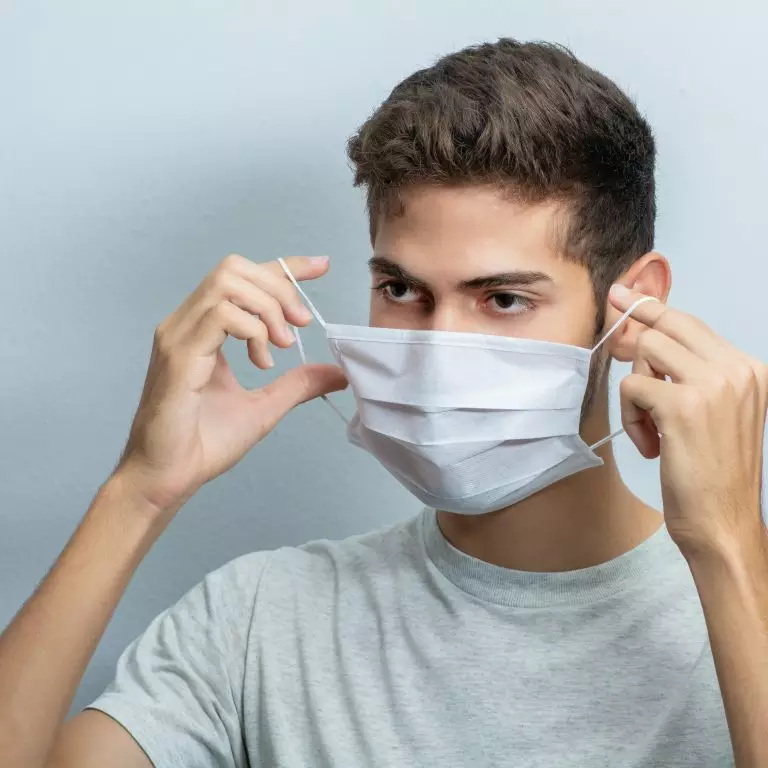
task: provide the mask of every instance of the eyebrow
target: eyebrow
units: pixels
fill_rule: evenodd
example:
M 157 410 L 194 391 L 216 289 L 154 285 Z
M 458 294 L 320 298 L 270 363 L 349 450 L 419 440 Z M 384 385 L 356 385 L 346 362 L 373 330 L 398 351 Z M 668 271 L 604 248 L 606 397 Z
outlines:
M 463 281 L 459 285 L 459 289 L 468 290 L 490 289 L 513 286 L 528 286 L 538 283 L 545 282 L 550 284 L 554 282 L 551 276 L 544 272 L 532 270 L 515 270 L 513 271 L 482 276 Z M 394 278 L 414 287 L 428 290 L 429 286 L 422 280 L 413 276 L 395 262 L 385 256 L 376 256 L 369 259 L 369 266 L 371 270 Z
M 398 264 L 387 257 L 379 256 L 375 256 L 369 259 L 368 264 L 371 271 L 394 278 L 413 287 L 428 289 L 428 285 L 423 281 L 410 274 Z

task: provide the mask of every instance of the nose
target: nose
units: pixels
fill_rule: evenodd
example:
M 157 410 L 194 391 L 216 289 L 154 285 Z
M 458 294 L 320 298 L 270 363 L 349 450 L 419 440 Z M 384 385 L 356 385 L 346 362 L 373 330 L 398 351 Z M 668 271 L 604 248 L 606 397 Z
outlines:
M 430 314 L 427 324 L 429 330 L 459 332 L 471 330 L 470 325 L 461 310 L 447 302 L 443 302 L 438 304 Z

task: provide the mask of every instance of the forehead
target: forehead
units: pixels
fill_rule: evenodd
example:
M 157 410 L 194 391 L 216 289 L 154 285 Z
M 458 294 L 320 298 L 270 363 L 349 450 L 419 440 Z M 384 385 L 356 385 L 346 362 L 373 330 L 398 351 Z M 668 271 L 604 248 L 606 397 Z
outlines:
M 420 186 L 406 189 L 400 196 L 402 207 L 396 212 L 380 216 L 377 223 L 373 254 L 391 258 L 410 272 L 431 278 L 442 277 L 458 280 L 470 279 L 478 275 L 517 269 L 556 272 L 566 266 L 559 244 L 564 215 L 562 206 L 553 202 L 528 204 L 505 198 L 499 190 L 485 186 Z

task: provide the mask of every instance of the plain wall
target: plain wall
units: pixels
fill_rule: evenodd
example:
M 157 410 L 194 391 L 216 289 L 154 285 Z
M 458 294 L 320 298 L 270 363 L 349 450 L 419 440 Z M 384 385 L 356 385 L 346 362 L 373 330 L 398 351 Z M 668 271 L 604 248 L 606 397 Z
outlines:
M 768 111 L 763 97 L 768 69 L 767 7 L 754 3 L 499 2 L 495 0 L 347 3 L 148 0 L 52 3 L 0 1 L 0 618 L 0 627 L 8 622 L 56 557 L 122 450 L 145 373 L 154 328 L 223 256 L 235 250 L 257 261 L 298 253 L 332 255 L 332 274 L 309 288 L 325 317 L 342 322 L 366 322 L 368 243 L 362 195 L 352 188 L 344 142 L 400 79 L 450 50 L 501 36 L 560 41 L 613 78 L 633 96 L 654 127 L 658 142 L 658 247 L 671 258 L 674 277 L 672 304 L 698 315 L 748 352 L 767 360 L 765 247 Z M 361 532 L 404 518 L 420 508 L 370 457 L 347 444 L 339 420 L 317 401 L 293 413 L 232 471 L 205 488 L 187 505 L 141 565 L 87 673 L 75 706 L 85 705 L 108 683 L 119 652 L 153 617 L 211 570 L 245 551 Z M 659 505 L 658 463 L 643 461 L 625 437 L 616 442 L 620 465 L 631 487 L 647 501 Z M 251 367 L 241 347 L 228 341 L 226 351 L 241 381 L 250 387 L 269 378 Z M 314 328 L 305 336 L 310 352 L 323 356 L 322 336 Z M 295 349 L 277 354 L 279 370 L 296 363 Z

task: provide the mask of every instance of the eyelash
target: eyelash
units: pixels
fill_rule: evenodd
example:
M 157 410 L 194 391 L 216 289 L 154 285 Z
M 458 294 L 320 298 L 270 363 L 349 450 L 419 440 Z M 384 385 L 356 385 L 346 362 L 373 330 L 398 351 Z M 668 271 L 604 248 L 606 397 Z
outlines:
M 485 300 L 492 300 L 497 297 L 510 297 L 514 298 L 514 306 L 518 307 L 515 311 L 492 310 L 496 315 L 509 316 L 520 315 L 534 308 L 534 302 L 530 299 L 510 291 L 497 291 L 488 295 Z M 376 285 L 372 288 L 381 295 L 385 300 L 398 305 L 413 303 L 409 300 L 399 299 L 392 296 L 389 292 L 393 286 L 398 286 L 405 287 L 408 292 L 415 292 L 415 290 L 402 281 L 396 280 L 387 280 Z

